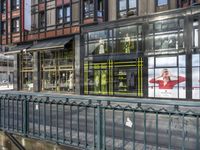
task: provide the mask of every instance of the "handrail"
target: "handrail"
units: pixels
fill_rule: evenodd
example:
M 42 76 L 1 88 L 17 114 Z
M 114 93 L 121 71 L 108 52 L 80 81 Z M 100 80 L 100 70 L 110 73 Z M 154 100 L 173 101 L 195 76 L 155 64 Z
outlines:
M 36 93 L 32 92 L 28 93 L 24 92 L 8 91 L 2 91 L 0 94 L 0 129 L 9 133 L 23 135 L 27 137 L 36 138 L 40 140 L 46 140 L 58 143 L 59 144 L 68 145 L 84 149 L 104 150 L 107 149 L 127 149 L 124 147 L 132 147 L 133 150 L 138 149 L 156 149 L 160 148 L 177 149 L 199 150 L 200 146 L 200 118 L 200 102 L 191 102 L 172 100 L 154 100 L 142 98 L 105 97 L 74 95 L 65 95 L 50 93 Z M 142 147 L 144 148 L 138 148 L 138 145 Z
M 8 94 L 26 96 L 30 96 L 45 97 L 56 98 L 67 99 L 65 98 L 80 100 L 92 100 L 93 102 L 102 101 L 109 102 L 113 102 L 120 103 L 118 102 L 124 103 L 128 103 L 132 104 L 139 103 L 144 104 L 148 104 L 155 105 L 153 104 L 160 105 L 175 105 L 189 107 L 200 107 L 200 101 L 191 101 L 177 100 L 161 99 L 153 98 L 155 99 L 147 98 L 136 98 L 118 97 L 99 96 L 95 96 L 77 95 L 73 95 L 58 93 L 43 93 L 29 92 L 11 91 L 1 91 L 0 94 L 4 94 L 4 95 Z

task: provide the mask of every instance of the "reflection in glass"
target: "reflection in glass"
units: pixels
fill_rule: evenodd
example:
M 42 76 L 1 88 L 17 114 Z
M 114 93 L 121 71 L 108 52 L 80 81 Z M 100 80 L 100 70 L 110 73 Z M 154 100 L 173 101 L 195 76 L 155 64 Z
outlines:
M 26 52 L 22 53 L 21 58 L 21 69 L 22 85 L 22 90 L 29 91 L 33 91 L 33 71 L 34 69 L 33 70 L 34 65 L 33 67 L 34 62 L 33 53 L 29 52 L 24 51 Z
M 193 54 L 192 57 L 192 98 L 194 99 L 198 99 L 199 101 L 200 97 L 200 54 Z
M 47 91 L 64 92 L 64 91 L 72 93 L 75 89 L 74 80 L 74 54 L 73 50 L 69 47 L 66 51 L 66 49 L 57 51 L 46 51 L 41 54 L 42 56 L 42 65 L 41 63 L 42 69 L 42 89 L 43 91 Z

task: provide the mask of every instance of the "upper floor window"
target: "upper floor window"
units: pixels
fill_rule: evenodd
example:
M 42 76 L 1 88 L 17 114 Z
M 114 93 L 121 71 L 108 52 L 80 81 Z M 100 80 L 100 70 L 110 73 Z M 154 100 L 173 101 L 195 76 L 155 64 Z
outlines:
M 157 0 L 157 4 L 158 8 L 160 6 L 168 5 L 168 0 Z
M 1 12 L 4 13 L 6 12 L 6 0 L 2 0 L 2 4 L 1 5 L 2 9 Z
M 65 23 L 69 23 L 71 20 L 71 11 L 69 6 L 68 6 L 64 8 L 64 19 Z
M 20 0 L 12 0 L 12 8 L 13 10 L 21 8 L 20 7 Z
M 44 12 L 40 12 L 39 15 L 39 26 L 40 28 L 44 28 L 45 26 L 45 13 Z
M 20 25 L 19 18 L 15 19 L 13 19 L 12 22 L 12 32 L 19 32 L 20 28 Z
M 57 23 L 59 24 L 63 23 L 63 11 L 62 7 L 60 8 L 58 8 L 57 11 Z
M 1 34 L 4 35 L 6 34 L 6 22 L 2 22 L 1 30 Z
M 45 2 L 45 0 L 39 0 L 39 3 L 41 3 Z
M 64 11 L 62 7 L 57 9 L 57 23 L 60 24 L 64 22 L 65 23 L 70 23 L 71 19 L 71 11 L 70 6 L 65 6 L 64 9 Z
M 89 18 L 94 17 L 94 4 L 93 0 L 84 0 L 84 18 Z
M 137 6 L 137 0 L 119 0 L 119 11 L 118 15 L 121 19 L 121 17 L 134 15 L 136 14 Z

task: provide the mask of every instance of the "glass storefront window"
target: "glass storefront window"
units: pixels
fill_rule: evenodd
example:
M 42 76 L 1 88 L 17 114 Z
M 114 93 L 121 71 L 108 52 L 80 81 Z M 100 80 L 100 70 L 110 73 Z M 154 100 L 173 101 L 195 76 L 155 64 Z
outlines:
M 193 47 L 198 48 L 199 46 L 199 22 L 198 21 L 194 21 L 193 24 Z
M 84 66 L 84 93 L 86 94 L 99 95 L 106 95 L 127 96 L 143 96 L 142 79 L 143 62 L 141 58 L 138 58 L 138 60 L 115 61 L 109 60 L 106 62 L 89 62 L 89 64 L 86 60 Z
M 177 53 L 180 51 L 178 50 L 183 50 L 184 48 L 184 43 L 183 36 L 184 28 L 183 30 L 184 24 L 184 23 L 183 19 L 171 19 L 169 20 L 164 20 L 153 23 L 150 24 L 147 36 L 145 38 L 145 44 L 146 42 L 145 48 L 148 55 L 155 55 Z
M 114 53 L 124 53 L 126 54 L 135 53 L 139 50 L 141 50 L 141 47 L 138 47 L 142 41 L 141 40 L 141 26 L 130 26 L 126 27 L 123 27 L 114 29 L 114 37 L 113 41 L 115 46 L 113 50 Z
M 33 63 L 34 65 L 33 53 L 29 52 L 23 52 L 21 55 L 21 75 L 22 79 L 21 77 L 22 85 L 22 90 L 29 91 L 33 91 L 33 70 L 34 70 L 33 66 L 34 68 Z
M 170 98 L 186 98 L 186 66 L 185 64 L 186 60 L 185 55 L 182 55 L 178 56 L 174 56 L 168 57 L 170 56 L 150 57 L 148 59 L 148 73 L 149 87 L 148 89 L 149 97 Z
M 192 98 L 198 100 L 200 99 L 200 54 L 193 54 L 192 57 Z
M 41 56 L 42 62 L 42 91 L 47 91 L 64 92 L 73 93 L 75 89 L 75 83 L 74 85 L 75 80 L 74 71 L 74 52 L 71 47 L 66 50 L 67 49 L 62 50 L 50 51 L 46 51 L 42 53 L 42 58 Z
M 89 38 L 89 44 L 88 42 L 89 50 L 89 54 L 92 55 L 100 55 L 107 54 L 109 52 L 108 41 L 108 31 L 106 30 L 102 30 L 104 31 L 93 32 L 88 34 Z

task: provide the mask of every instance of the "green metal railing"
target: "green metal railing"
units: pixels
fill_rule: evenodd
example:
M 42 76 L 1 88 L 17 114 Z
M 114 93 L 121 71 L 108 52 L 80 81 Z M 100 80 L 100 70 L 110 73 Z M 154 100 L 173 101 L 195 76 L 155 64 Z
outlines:
M 65 145 L 69 145 L 83 149 L 112 150 L 122 149 L 131 150 L 155 150 L 176 149 L 189 150 L 200 150 L 199 131 L 200 102 L 174 101 L 166 100 L 123 98 L 106 97 L 84 96 L 71 96 L 51 94 L 28 93 L 12 92 L 0 92 L 0 117 L 0 127 L 2 130 L 7 132 L 54 142 Z

